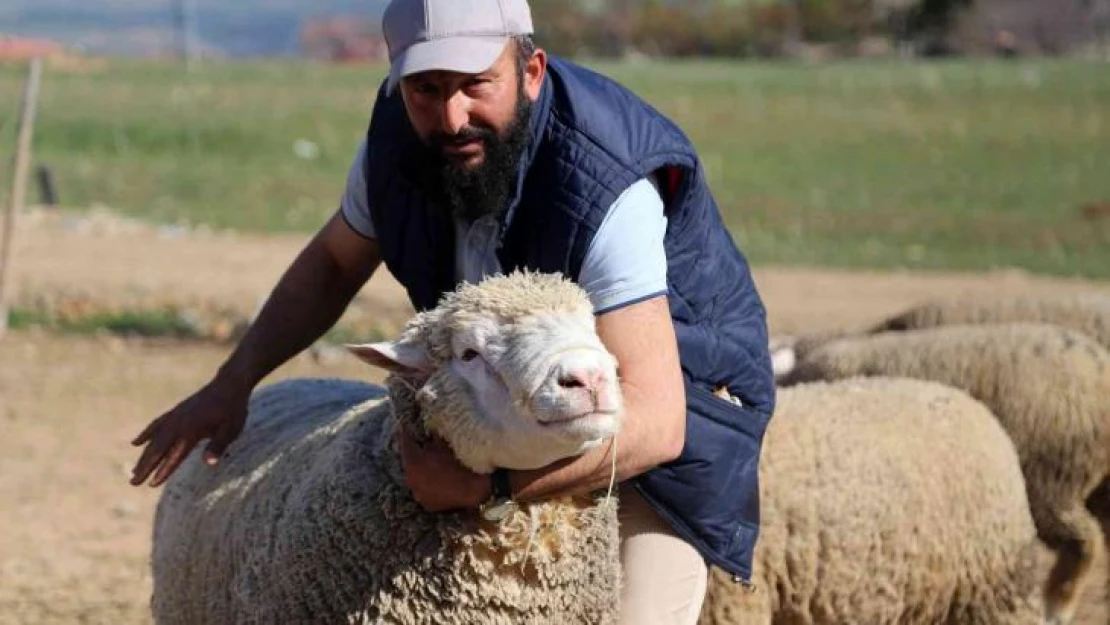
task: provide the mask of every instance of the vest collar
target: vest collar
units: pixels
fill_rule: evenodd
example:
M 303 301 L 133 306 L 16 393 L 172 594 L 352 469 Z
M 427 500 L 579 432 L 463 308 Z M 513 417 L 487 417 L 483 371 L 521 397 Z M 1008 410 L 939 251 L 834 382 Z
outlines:
M 512 197 L 501 217 L 499 226 L 498 247 L 502 246 L 512 218 L 516 211 L 522 194 L 524 182 L 543 137 L 550 111 L 552 98 L 551 64 L 549 62 L 540 92 L 532 108 L 530 118 L 531 139 L 518 165 L 516 186 Z

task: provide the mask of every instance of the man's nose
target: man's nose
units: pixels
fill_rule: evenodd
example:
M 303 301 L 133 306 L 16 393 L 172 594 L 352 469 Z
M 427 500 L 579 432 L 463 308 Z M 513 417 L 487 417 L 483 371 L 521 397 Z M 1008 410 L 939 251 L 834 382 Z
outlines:
M 443 132 L 448 135 L 456 135 L 467 125 L 469 114 L 469 104 L 466 97 L 458 91 L 454 91 L 443 103 L 441 110 L 441 124 Z

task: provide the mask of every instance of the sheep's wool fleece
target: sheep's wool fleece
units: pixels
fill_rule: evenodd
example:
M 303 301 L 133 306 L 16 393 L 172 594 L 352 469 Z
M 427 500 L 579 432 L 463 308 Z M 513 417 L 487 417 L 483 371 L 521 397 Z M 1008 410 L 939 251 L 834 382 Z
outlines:
M 1110 350 L 1110 293 L 1082 293 L 1073 295 L 1059 295 L 1043 296 L 1021 295 L 990 297 L 956 297 L 930 301 L 910 309 L 877 325 L 868 333 L 919 329 L 943 325 L 1029 322 L 1050 323 L 1081 332 L 1093 338 Z
M 394 419 L 384 388 L 352 381 L 303 379 L 262 387 L 252 398 L 246 427 L 217 467 L 202 466 L 197 449 L 167 483 L 155 517 L 152 610 L 158 623 L 381 623 L 398 624 L 529 623 L 550 624 L 614 622 L 618 602 L 619 560 L 615 501 L 595 505 L 593 500 L 535 505 L 535 527 L 527 512 L 518 512 L 501 532 L 472 514 L 429 514 L 410 497 L 393 444 Z
M 1000 625 L 1040 622 L 1035 564 L 1036 538 L 1014 447 L 987 409 L 960 391 L 931 382 L 888 378 L 865 378 L 829 383 L 819 382 L 782 389 L 766 437 L 761 462 L 762 531 L 755 553 L 754 592 L 732 583 L 714 568 L 701 620 L 701 625 L 746 625 L 780 623 L 898 625 Z
M 1013 323 L 992 325 L 955 325 L 832 341 L 807 355 L 783 382 L 826 380 L 864 375 L 892 375 L 931 380 L 962 389 L 989 407 L 1012 439 L 1020 455 L 1036 518 L 1042 529 L 1056 535 L 1053 511 L 1068 510 L 1102 481 L 1110 464 L 1110 354 L 1089 336 L 1057 325 L 1034 323 Z

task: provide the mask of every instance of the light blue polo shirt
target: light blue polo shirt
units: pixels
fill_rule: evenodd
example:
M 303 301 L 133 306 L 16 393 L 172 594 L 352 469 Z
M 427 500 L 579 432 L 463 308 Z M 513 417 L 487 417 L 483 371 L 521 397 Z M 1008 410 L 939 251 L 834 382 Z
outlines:
M 663 212 L 663 203 L 654 179 L 644 178 L 631 185 L 614 201 L 592 242 L 584 259 L 578 283 L 588 293 L 596 314 L 602 314 L 667 292 L 666 272 L 667 266 L 663 243 L 667 220 Z M 495 217 L 484 217 L 471 224 L 455 219 L 457 279 L 474 283 L 490 275 L 501 273 L 502 269 L 496 255 L 497 225 Z M 364 176 L 365 140 L 360 145 L 348 173 L 345 190 L 341 202 L 341 212 L 350 226 L 367 238 L 374 238 L 375 232 L 367 202 Z

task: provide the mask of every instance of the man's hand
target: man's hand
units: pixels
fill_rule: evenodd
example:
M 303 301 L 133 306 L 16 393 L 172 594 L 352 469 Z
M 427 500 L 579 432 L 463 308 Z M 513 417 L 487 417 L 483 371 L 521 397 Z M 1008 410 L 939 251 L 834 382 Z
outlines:
M 201 439 L 211 439 L 204 454 L 207 464 L 215 464 L 231 442 L 241 433 L 247 416 L 247 406 L 250 390 L 217 378 L 152 422 L 132 441 L 132 445 L 139 446 L 149 443 L 134 467 L 130 484 L 139 486 L 157 469 L 149 486 L 156 487 L 164 483 Z
M 490 497 L 490 477 L 472 472 L 460 463 L 446 443 L 436 438 L 422 446 L 400 428 L 397 440 L 407 485 L 412 492 L 414 499 L 429 512 L 440 512 L 463 508 L 476 508 Z

